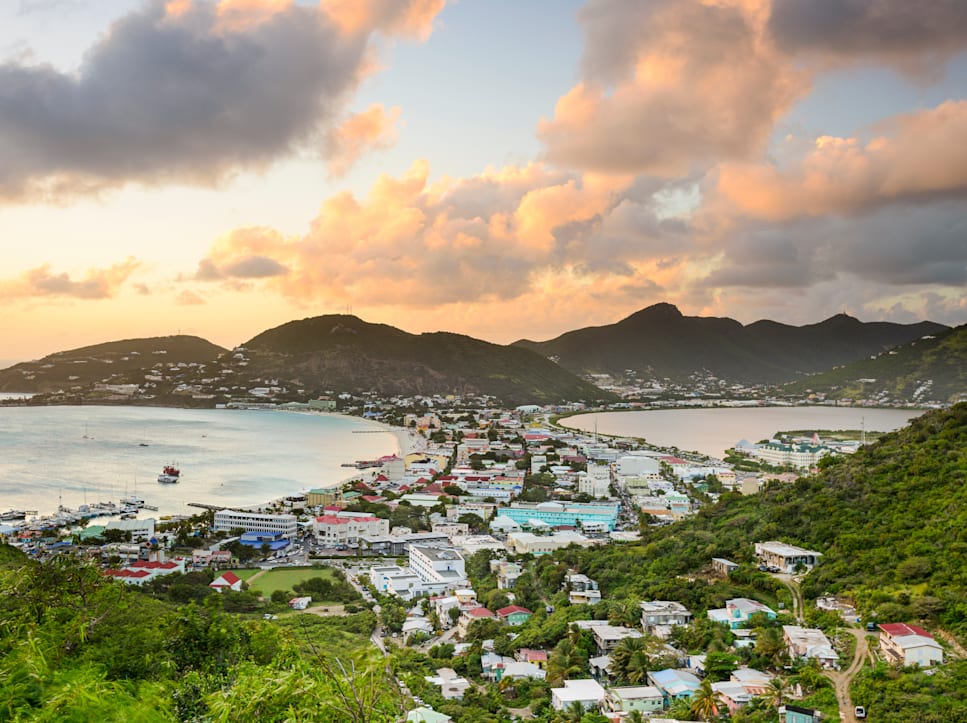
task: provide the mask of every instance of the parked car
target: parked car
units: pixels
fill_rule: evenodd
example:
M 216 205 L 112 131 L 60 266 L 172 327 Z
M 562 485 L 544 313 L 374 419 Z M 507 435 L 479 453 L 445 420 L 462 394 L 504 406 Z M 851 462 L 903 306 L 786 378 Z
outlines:
M 868 622 L 866 625 L 866 630 L 869 632 L 875 632 L 876 630 L 876 624 L 873 622 Z
M 854 716 L 858 719 L 864 719 L 867 717 L 865 707 L 863 706 L 855 706 L 854 711 Z

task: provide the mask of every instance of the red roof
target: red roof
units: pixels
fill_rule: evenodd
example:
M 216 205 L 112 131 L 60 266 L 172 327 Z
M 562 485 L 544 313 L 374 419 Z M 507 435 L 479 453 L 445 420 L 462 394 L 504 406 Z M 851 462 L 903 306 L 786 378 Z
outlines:
M 879 629 L 886 633 L 892 637 L 896 637 L 910 635 L 916 635 L 923 636 L 933 639 L 932 635 L 921 627 L 904 623 L 890 623 L 878 625 Z
M 547 650 L 521 649 L 518 654 L 527 661 L 547 661 L 548 657 Z
M 227 571 L 209 585 L 211 586 L 217 587 L 226 586 L 231 586 L 241 581 L 239 577 L 231 571 Z
M 335 511 L 341 511 L 342 509 L 340 506 L 336 505 L 331 505 L 323 507 L 324 511 L 332 512 Z
M 379 495 L 365 495 L 360 498 L 371 503 L 376 503 L 384 500 L 385 498 Z
M 496 614 L 502 617 L 506 617 L 512 614 L 517 613 L 525 613 L 529 615 L 533 614 L 532 611 L 517 605 L 512 605 L 499 609 Z
M 494 617 L 494 613 L 488 609 L 484 607 L 479 607 L 466 611 L 468 615 L 475 618 L 490 618 Z
M 660 460 L 665 462 L 670 465 L 685 465 L 689 463 L 681 459 L 674 456 L 664 456 L 659 458 Z
M 385 482 L 390 481 L 388 477 L 382 474 L 379 474 L 375 479 L 376 482 Z
M 339 517 L 335 515 L 324 515 L 316 518 L 316 522 L 324 524 L 347 524 L 350 522 L 350 518 L 345 518 Z

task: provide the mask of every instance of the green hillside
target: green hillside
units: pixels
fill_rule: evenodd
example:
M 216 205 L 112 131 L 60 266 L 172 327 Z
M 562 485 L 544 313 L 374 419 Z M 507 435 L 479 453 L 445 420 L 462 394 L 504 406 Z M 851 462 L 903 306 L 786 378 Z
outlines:
M 784 390 L 791 395 L 800 396 L 812 392 L 826 394 L 829 398 L 865 400 L 877 402 L 949 402 L 967 398 L 967 324 L 911 342 L 869 358 L 808 378 L 787 386 Z
M 415 335 L 387 325 L 368 323 L 354 316 L 328 315 L 291 322 L 262 333 L 243 345 L 249 358 L 249 371 L 268 377 L 284 378 L 312 390 L 330 390 L 410 395 L 455 394 L 491 395 L 509 405 L 577 400 L 610 399 L 610 395 L 539 355 L 526 349 L 496 345 L 462 335 L 442 332 Z

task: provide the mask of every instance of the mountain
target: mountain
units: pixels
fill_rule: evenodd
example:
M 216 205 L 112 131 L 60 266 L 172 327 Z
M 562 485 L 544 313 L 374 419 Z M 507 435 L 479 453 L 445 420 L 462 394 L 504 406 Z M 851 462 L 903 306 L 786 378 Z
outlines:
M 387 325 L 369 323 L 350 315 L 328 315 L 291 322 L 261 333 L 243 345 L 248 362 L 248 371 L 264 377 L 284 379 L 314 392 L 329 390 L 363 392 L 374 390 L 382 394 L 475 394 L 492 395 L 507 404 L 546 403 L 558 401 L 607 399 L 611 396 L 536 353 L 523 348 L 493 344 L 462 335 L 442 332 L 415 335 Z
M 39 360 L 20 363 L 0 371 L 0 392 L 68 393 L 73 389 L 89 388 L 96 384 L 120 385 L 145 383 L 145 374 L 151 374 L 153 369 L 170 368 L 182 369 L 211 362 L 228 351 L 199 337 L 186 335 L 121 340 L 54 353 Z
M 922 403 L 935 402 L 944 403 L 967 398 L 967 324 L 904 344 L 870 358 L 805 378 L 786 387 L 788 393 L 800 396 L 811 392 L 824 394 L 833 399 L 853 399 L 884 403 L 897 401 Z
M 555 360 L 563 367 L 578 374 L 603 373 L 620 376 L 629 370 L 644 378 L 667 378 L 680 381 L 696 374 L 708 374 L 726 380 L 747 383 L 769 384 L 792 381 L 805 374 L 818 372 L 868 356 L 923 336 L 940 332 L 949 328 L 929 321 L 906 325 L 883 322 L 865 323 L 842 313 L 820 323 L 798 327 L 771 321 L 759 321 L 746 326 L 730 318 L 684 316 L 673 304 L 661 303 L 646 308 L 614 324 L 575 330 L 548 341 L 519 340 L 514 345 L 530 349 Z

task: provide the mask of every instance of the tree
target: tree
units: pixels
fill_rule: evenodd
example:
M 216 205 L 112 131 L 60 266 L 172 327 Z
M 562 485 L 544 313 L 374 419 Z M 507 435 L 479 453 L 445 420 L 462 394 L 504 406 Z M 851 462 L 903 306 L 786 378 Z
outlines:
M 710 720 L 718 715 L 721 703 L 712 687 L 712 681 L 707 677 L 701 681 L 700 688 L 692 695 L 690 707 L 691 712 L 702 720 L 706 721 Z
M 561 685 L 564 681 L 572 676 L 581 674 L 584 670 L 588 659 L 575 645 L 571 640 L 564 638 L 556 645 L 548 659 L 547 670 L 547 679 L 550 685 Z

